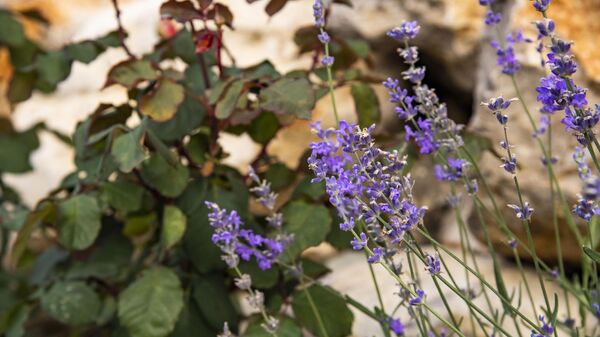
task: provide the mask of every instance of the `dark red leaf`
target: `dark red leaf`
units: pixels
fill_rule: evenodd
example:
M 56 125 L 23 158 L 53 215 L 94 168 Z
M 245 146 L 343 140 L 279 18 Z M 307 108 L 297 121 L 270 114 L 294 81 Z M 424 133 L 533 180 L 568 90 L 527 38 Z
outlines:
M 287 3 L 288 0 L 271 0 L 267 5 L 265 8 L 266 13 L 270 16 L 274 15 L 281 10 L 282 10 Z
M 192 2 L 188 0 L 184 1 L 169 0 L 169 1 L 161 5 L 160 9 L 160 13 L 163 18 L 170 18 L 178 21 L 184 23 L 196 19 L 201 19 L 202 17 L 201 13 L 197 10 Z

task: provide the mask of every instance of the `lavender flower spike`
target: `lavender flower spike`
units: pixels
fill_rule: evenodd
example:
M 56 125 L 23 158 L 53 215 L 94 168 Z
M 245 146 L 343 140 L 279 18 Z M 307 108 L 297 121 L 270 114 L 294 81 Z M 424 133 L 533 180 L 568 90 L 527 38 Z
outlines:
M 510 208 L 514 210 L 517 218 L 524 221 L 529 221 L 534 210 L 534 209 L 530 207 L 528 202 L 525 202 L 523 206 L 524 207 L 517 206 L 519 205 L 510 204 L 506 205 Z

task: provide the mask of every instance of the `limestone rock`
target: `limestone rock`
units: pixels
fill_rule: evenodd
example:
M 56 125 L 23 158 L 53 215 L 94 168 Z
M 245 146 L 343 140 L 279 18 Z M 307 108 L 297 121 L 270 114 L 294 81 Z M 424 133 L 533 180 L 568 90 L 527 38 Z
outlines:
M 515 147 L 511 150 L 516 154 L 519 164 L 517 173 L 524 200 L 529 202 L 535 210 L 532 219 L 531 229 L 538 255 L 542 258 L 554 264 L 558 258 L 553 220 L 553 209 L 557 210 L 558 222 L 563 259 L 568 263 L 578 264 L 581 258 L 581 250 L 566 221 L 561 204 L 557 196 L 552 200 L 547 168 L 542 163 L 542 153 L 532 135 L 534 131 L 520 102 L 513 102 L 507 113 L 509 117 L 508 130 L 509 142 Z M 518 97 L 510 78 L 500 73 L 500 69 L 495 63 L 495 51 L 486 44 L 482 48 L 477 76 L 477 88 L 475 94 L 474 114 L 469 125 L 469 130 L 487 137 L 493 141 L 499 154 L 505 152 L 498 144 L 503 138 L 502 128 L 488 109 L 477 103 L 501 95 L 506 98 Z M 560 122 L 563 112 L 551 117 L 552 133 L 552 154 L 559 160 L 553 168 L 566 200 L 569 210 L 576 201 L 576 195 L 580 192 L 581 183 L 577 175 L 576 166 L 571 157 L 577 142 L 573 136 L 568 133 Z M 507 204 L 519 204 L 518 198 L 512 176 L 499 167 L 502 162 L 490 153 L 486 153 L 480 161 L 480 166 L 509 228 L 526 243 L 527 241 L 523 225 Z M 516 75 L 516 81 L 523 95 L 523 102 L 530 110 L 533 117 L 539 125 L 540 105 L 536 100 L 537 93 L 535 89 L 545 72 L 539 64 L 540 57 L 534 50 L 535 46 L 531 45 L 518 51 L 518 57 L 524 67 Z M 506 242 L 506 238 L 490 213 L 482 212 L 496 248 L 508 255 L 513 256 Z M 559 35 L 563 25 L 568 32 L 571 23 L 577 25 L 577 18 L 585 15 L 578 11 L 581 7 L 570 7 L 564 2 L 557 1 L 552 4 L 557 6 L 556 12 L 563 6 L 567 6 L 573 15 L 563 17 L 557 22 Z M 518 29 L 528 9 L 506 5 L 504 15 L 513 19 L 511 25 L 507 29 Z M 583 61 L 584 71 L 578 72 L 575 81 L 583 86 L 587 86 L 592 79 L 589 74 L 593 72 L 593 64 Z M 479 238 L 484 237 L 476 214 L 471 214 L 470 221 L 471 227 Z M 599 102 L 600 92 L 592 88 L 588 93 L 588 101 Z M 480 194 L 490 209 L 491 205 L 482 188 Z M 582 233 L 586 232 L 583 221 L 578 221 L 577 225 Z M 547 134 L 540 138 L 547 147 Z M 577 58 L 585 60 L 585 56 Z

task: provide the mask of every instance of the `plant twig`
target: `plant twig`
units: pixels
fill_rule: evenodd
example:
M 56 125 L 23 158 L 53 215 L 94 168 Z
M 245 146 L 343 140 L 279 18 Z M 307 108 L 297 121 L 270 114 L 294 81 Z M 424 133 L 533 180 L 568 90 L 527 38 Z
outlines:
M 135 56 L 126 45 L 125 40 L 127 34 L 123 27 L 121 19 L 121 14 L 118 3 L 118 0 L 111 0 L 114 8 L 117 22 L 118 26 L 118 30 L 120 43 L 122 47 L 126 53 L 130 58 L 136 58 Z

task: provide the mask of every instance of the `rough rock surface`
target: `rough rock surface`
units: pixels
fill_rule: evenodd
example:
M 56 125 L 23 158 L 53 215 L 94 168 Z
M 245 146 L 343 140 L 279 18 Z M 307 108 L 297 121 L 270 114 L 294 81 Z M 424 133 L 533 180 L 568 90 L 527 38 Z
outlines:
M 531 228 L 538 256 L 554 263 L 557 258 L 553 217 L 553 209 L 557 209 L 558 223 L 564 260 L 576 265 L 581 257 L 581 249 L 568 225 L 558 198 L 552 200 L 547 169 L 541 161 L 542 153 L 532 135 L 534 131 L 520 102 L 514 102 L 508 110 L 509 122 L 508 136 L 519 163 L 517 174 L 524 200 L 529 202 L 535 210 L 532 219 Z M 486 137 L 494 142 L 497 152 L 504 153 L 498 144 L 503 136 L 502 129 L 488 109 L 476 103 L 501 95 L 506 98 L 518 97 L 511 78 L 502 74 L 495 62 L 495 51 L 487 44 L 482 46 L 477 73 L 477 88 L 475 94 L 474 114 L 468 129 Z M 579 85 L 591 88 L 588 94 L 588 102 L 599 102 L 600 94 L 593 86 L 596 60 L 587 59 L 590 52 L 582 50 L 589 36 L 572 27 L 580 25 L 579 18 L 588 16 L 582 10 L 600 10 L 600 6 L 584 1 L 556 1 L 551 5 L 556 7 L 548 14 L 563 13 L 557 17 L 558 33 L 575 40 L 576 51 L 581 67 L 575 79 Z M 576 195 L 581 191 L 581 183 L 577 175 L 576 166 L 571 157 L 577 143 L 574 137 L 568 133 L 560 122 L 562 113 L 551 117 L 552 131 L 552 154 L 559 160 L 553 167 L 569 208 L 576 202 Z M 512 176 L 500 168 L 501 161 L 490 153 L 485 153 L 480 165 L 510 229 L 527 243 L 524 227 L 507 204 L 518 204 L 518 198 Z M 540 56 L 535 50 L 535 44 L 518 50 L 518 57 L 524 67 L 516 75 L 516 81 L 523 96 L 523 101 L 538 124 L 540 104 L 536 100 L 535 88 L 546 71 L 540 67 Z M 507 32 L 522 29 L 535 39 L 535 32 L 527 30 L 537 18 L 529 3 L 514 5 L 506 3 L 503 15 L 512 19 L 510 24 L 502 28 Z M 490 214 L 484 212 L 484 217 L 496 246 L 507 255 L 512 255 L 505 236 Z M 470 221 L 471 227 L 479 238 L 484 237 L 476 214 L 472 214 Z M 583 222 L 577 222 L 580 231 L 585 232 Z M 483 191 L 481 194 L 491 209 L 491 204 Z M 547 146 L 547 134 L 541 138 Z M 567 16 L 563 12 L 568 10 L 571 15 Z M 495 32 L 488 32 L 491 37 Z

